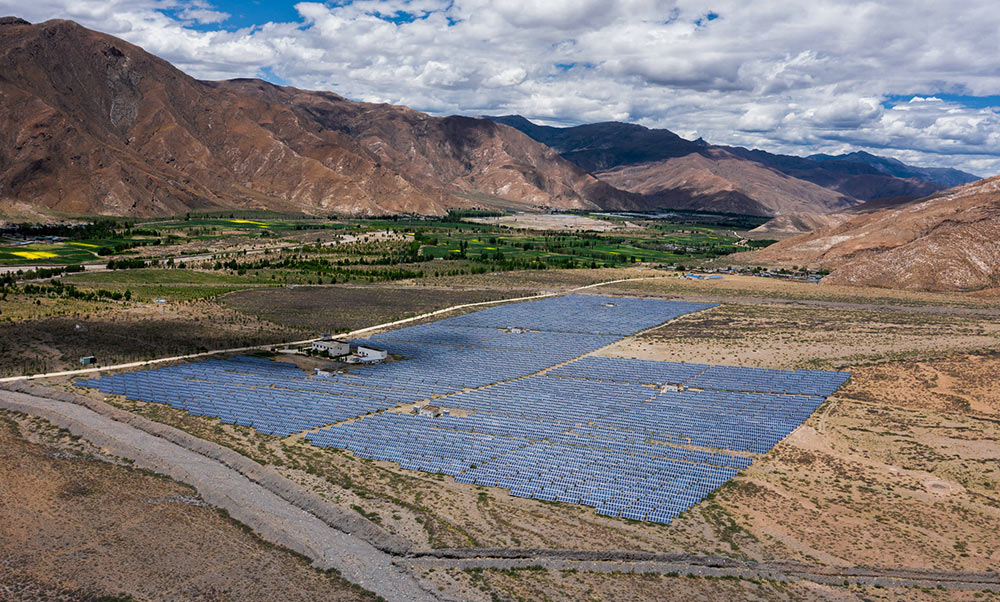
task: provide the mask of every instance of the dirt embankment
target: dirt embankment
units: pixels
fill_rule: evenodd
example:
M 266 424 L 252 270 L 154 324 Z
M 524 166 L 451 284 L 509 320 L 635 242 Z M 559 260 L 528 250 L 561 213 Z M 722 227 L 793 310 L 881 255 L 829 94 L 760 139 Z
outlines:
M 31 385 L 18 384 L 13 386 L 30 392 L 0 391 L 0 401 L 6 409 L 36 414 L 144 467 L 194 485 L 208 503 L 226 510 L 229 514 L 267 539 L 310 558 L 321 568 L 336 568 L 347 579 L 388 599 L 401 600 L 432 599 L 409 576 L 395 568 L 390 555 L 357 536 L 363 537 L 396 554 L 408 552 L 408 543 L 382 531 L 377 526 L 330 505 L 281 477 L 274 470 L 251 461 L 232 451 L 96 401 L 69 393 L 47 392 L 48 398 L 36 395 L 45 391 Z

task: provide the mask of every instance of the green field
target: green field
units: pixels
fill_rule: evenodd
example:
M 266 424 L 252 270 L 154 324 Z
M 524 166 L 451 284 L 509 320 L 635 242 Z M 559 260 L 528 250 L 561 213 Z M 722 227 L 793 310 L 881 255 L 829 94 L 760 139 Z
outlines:
M 739 239 L 706 228 L 654 235 L 521 234 L 517 233 L 498 234 L 485 231 L 455 231 L 419 229 L 414 233 L 421 244 L 421 256 L 436 258 L 465 258 L 480 261 L 516 261 L 528 263 L 542 263 L 555 267 L 569 263 L 594 267 L 609 267 L 625 263 L 646 262 L 674 263 L 680 260 L 709 258 L 744 250 L 734 245 Z
M 146 230 L 154 230 L 166 234 L 184 234 L 186 238 L 211 238 L 230 233 L 245 233 L 278 232 L 285 233 L 306 230 L 341 229 L 347 227 L 345 223 L 322 220 L 299 220 L 231 218 L 210 218 L 206 217 L 144 223 L 137 225 Z
M 86 241 L 51 242 L 12 246 L 0 246 L 0 264 L 13 265 L 44 265 L 78 263 L 93 261 L 100 259 L 98 252 L 101 247 L 108 246 L 106 241 L 98 241 L 88 240 Z

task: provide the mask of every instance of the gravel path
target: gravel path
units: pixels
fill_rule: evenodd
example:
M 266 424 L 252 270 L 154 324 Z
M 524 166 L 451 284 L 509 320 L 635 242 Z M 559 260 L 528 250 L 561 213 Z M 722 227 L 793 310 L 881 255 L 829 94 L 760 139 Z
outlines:
M 222 463 L 128 424 L 110 418 L 81 405 L 7 390 L 0 390 L 0 407 L 39 416 L 107 450 L 112 454 L 132 460 L 137 466 L 158 472 L 195 487 L 206 502 L 226 510 L 233 518 L 250 527 L 265 539 L 312 558 L 317 569 L 335 568 L 346 579 L 376 593 L 389 601 L 428 601 L 437 599 L 425 590 L 403 569 L 393 563 L 393 557 L 359 538 L 339 530 Z

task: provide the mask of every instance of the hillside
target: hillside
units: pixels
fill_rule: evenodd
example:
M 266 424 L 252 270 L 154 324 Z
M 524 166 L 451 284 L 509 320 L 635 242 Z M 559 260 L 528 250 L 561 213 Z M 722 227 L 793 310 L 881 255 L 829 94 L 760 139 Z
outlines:
M 460 117 L 436 118 L 402 107 L 352 102 L 335 94 L 284 88 L 256 80 L 204 82 L 193 79 L 162 60 L 122 40 L 59 19 L 35 25 L 5 17 L 0 28 L 0 211 L 66 214 L 153 215 L 175 214 L 191 210 L 244 207 L 323 214 L 443 213 L 450 206 L 482 205 L 495 197 L 499 202 L 567 208 L 641 209 L 646 206 L 642 199 L 611 187 L 516 130 L 482 120 Z
M 790 213 L 826 213 L 844 210 L 859 202 L 847 196 L 804 180 L 791 177 L 755 162 L 742 159 L 716 147 L 710 147 L 688 155 L 667 160 L 621 166 L 594 173 L 597 177 L 618 188 L 645 195 L 656 202 L 680 209 L 707 209 L 702 205 L 707 202 L 717 211 L 765 216 L 778 216 Z M 674 201 L 679 193 L 688 195 L 691 200 L 685 206 Z M 719 202 L 720 195 L 730 195 L 727 202 Z
M 1000 235 L 1000 176 L 963 185 L 915 203 L 855 216 L 842 223 L 788 239 L 756 252 L 731 256 L 732 260 L 771 265 L 797 265 L 833 270 L 822 283 L 927 290 L 976 290 L 1000 287 L 1000 246 L 996 242 Z
M 851 213 L 842 212 L 829 214 L 807 213 L 790 213 L 773 218 L 764 224 L 749 231 L 755 235 L 778 235 L 789 236 L 811 231 L 826 227 L 837 225 L 851 218 Z
M 863 202 L 886 197 L 916 199 L 957 184 L 975 180 L 976 176 L 959 171 L 912 167 L 897 161 L 862 153 L 834 157 L 820 156 L 805 158 L 737 147 L 715 146 L 701 140 L 689 141 L 668 130 L 647 128 L 635 124 L 608 122 L 561 128 L 541 126 L 517 115 L 489 118 L 513 127 L 559 151 L 561 155 L 616 187 L 647 196 L 651 202 L 675 208 L 741 212 L 754 215 L 775 216 L 790 213 L 828 213 L 846 210 Z

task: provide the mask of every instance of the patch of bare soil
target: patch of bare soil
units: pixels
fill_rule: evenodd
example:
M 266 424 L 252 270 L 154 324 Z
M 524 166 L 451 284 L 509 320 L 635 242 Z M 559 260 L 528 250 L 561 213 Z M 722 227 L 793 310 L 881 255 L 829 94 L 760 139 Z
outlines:
M 721 491 L 718 502 L 732 515 L 741 517 L 740 525 L 777 553 L 778 557 L 845 566 L 857 565 L 959 570 L 988 570 L 1000 560 L 1000 498 L 996 494 L 1000 481 L 1000 471 L 994 470 L 1000 460 L 999 427 L 972 418 L 843 401 L 827 407 L 828 416 L 815 417 Z M 963 455 L 969 442 L 954 441 L 973 432 L 987 442 L 973 455 Z
M 789 583 L 769 580 L 693 577 L 635 573 L 600 573 L 569 570 L 546 570 L 539 567 L 512 570 L 476 569 L 459 570 L 453 569 L 426 571 L 423 576 L 425 581 L 440 588 L 453 599 L 486 602 L 497 600 L 538 600 L 566 602 L 600 602 L 609 600 L 628 602 L 674 601 L 725 602 L 740 600 L 759 602 L 808 600 L 825 602 L 926 601 L 970 602 L 1000 598 L 995 593 L 946 590 L 925 590 L 907 587 L 835 586 L 802 581 Z
M 198 301 L 157 307 L 141 305 L 73 316 L 65 316 L 36 320 L 0 323 L 0 375 L 41 373 L 49 371 L 79 368 L 79 357 L 94 354 L 101 364 L 114 364 L 219 349 L 274 343 L 300 339 L 307 331 L 267 322 L 208 301 Z
M 681 317 L 664 326 L 625 340 L 600 353 L 645 359 L 789 369 L 800 368 L 842 369 L 855 365 L 895 358 L 1000 346 L 1000 319 L 992 319 L 885 310 L 865 311 L 765 305 L 724 304 L 715 308 Z
M 0 598 L 7 600 L 93 600 L 103 595 L 140 600 L 369 600 L 371 596 L 339 578 L 313 570 L 304 558 L 264 542 L 224 515 L 204 505 L 191 488 L 163 477 L 101 460 L 101 452 L 42 421 L 0 411 Z
M 511 228 L 518 229 L 554 231 L 575 231 L 579 230 L 604 232 L 626 228 L 638 228 L 633 224 L 624 225 L 608 221 L 580 215 L 562 214 L 544 214 L 521 213 L 499 217 L 465 218 L 465 221 L 486 224 L 506 226 Z
M 995 298 L 990 298 L 974 293 L 943 293 L 820 284 L 777 278 L 727 274 L 721 280 L 694 280 L 677 277 L 617 284 L 607 290 L 614 290 L 624 294 L 651 294 L 693 297 L 764 298 L 794 300 L 812 300 L 893 305 L 935 305 L 961 307 L 996 308 Z M 728 267 L 724 257 L 717 260 L 719 267 Z M 658 271 L 656 273 L 670 275 L 675 273 Z
M 913 408 L 952 411 L 967 411 L 984 414 L 1000 414 L 1000 350 L 983 350 L 978 352 L 930 361 L 895 362 L 858 367 L 854 376 L 840 392 L 842 396 L 865 401 L 889 400 L 893 405 Z

